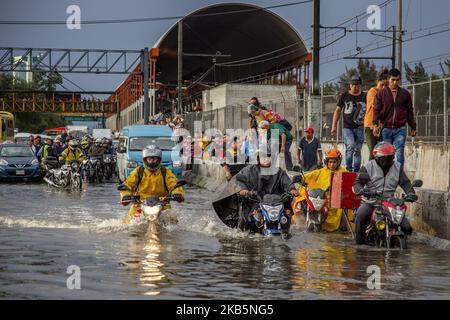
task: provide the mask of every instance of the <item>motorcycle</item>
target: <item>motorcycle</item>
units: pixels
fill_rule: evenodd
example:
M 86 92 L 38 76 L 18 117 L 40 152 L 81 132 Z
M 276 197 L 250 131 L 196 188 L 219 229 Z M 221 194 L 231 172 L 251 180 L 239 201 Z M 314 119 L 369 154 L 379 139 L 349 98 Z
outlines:
M 44 176 L 46 176 L 48 175 L 50 170 L 59 168 L 59 162 L 57 158 L 55 157 L 48 156 L 43 158 L 42 159 L 41 163 L 43 174 L 44 172 Z
M 327 194 L 328 190 L 323 190 L 318 188 L 310 189 L 304 179 L 303 174 L 293 177 L 293 183 L 299 183 L 301 187 L 299 196 L 293 199 L 292 206 L 293 211 L 296 216 L 304 216 L 306 219 L 306 230 L 309 232 L 320 232 L 322 224 L 326 219 L 328 214 L 328 209 L 326 205 L 327 201 Z
M 73 161 L 69 164 L 65 164 L 59 169 L 53 169 L 49 170 L 47 175 L 44 177 L 44 181 L 45 181 L 51 186 L 58 188 L 66 188 L 70 186 L 74 189 L 78 189 L 81 190 L 82 186 L 82 181 L 81 176 L 79 172 L 79 166 L 77 161 Z
M 407 198 L 406 194 L 403 194 L 401 198 L 389 197 L 384 197 L 382 191 L 372 193 L 363 191 L 362 195 L 369 199 L 375 199 L 375 208 L 372 213 L 370 223 L 367 227 L 365 233 L 365 240 L 367 244 L 374 244 L 380 247 L 407 249 L 407 235 L 402 231 L 401 224 L 406 214 L 407 207 L 406 202 L 414 202 Z M 421 187 L 423 183 L 422 180 L 414 180 L 412 183 L 411 189 L 415 187 Z M 362 173 L 359 178 L 362 180 L 369 179 L 369 177 Z
M 138 207 L 134 215 L 133 219 L 143 219 L 147 222 L 152 223 L 156 223 L 163 222 L 161 218 L 165 216 L 164 213 L 168 212 L 168 205 L 170 201 L 174 199 L 172 195 L 173 190 L 186 184 L 187 182 L 183 180 L 179 180 L 175 185 L 168 195 L 163 197 L 149 197 L 141 200 L 139 195 L 134 194 L 130 196 L 130 202 Z M 121 184 L 116 188 L 120 191 L 131 191 L 128 186 Z
M 271 235 L 281 235 L 285 240 L 289 232 L 290 225 L 288 219 L 291 214 L 290 210 L 286 210 L 283 203 L 290 202 L 292 196 L 289 192 L 282 195 L 268 194 L 261 198 L 256 191 L 251 191 L 245 199 L 256 208 L 250 212 L 249 217 L 245 217 L 241 206 L 239 213 L 238 229 L 245 230 L 256 231 L 266 236 Z
M 109 154 L 105 154 L 103 157 L 104 169 L 104 177 L 109 180 L 111 180 L 113 176 L 115 170 L 115 164 L 114 160 L 113 155 Z
M 92 156 L 87 159 L 83 160 L 82 165 L 81 173 L 84 181 L 86 182 L 93 183 L 97 181 L 102 184 L 103 176 L 103 172 L 101 160 L 101 158 Z

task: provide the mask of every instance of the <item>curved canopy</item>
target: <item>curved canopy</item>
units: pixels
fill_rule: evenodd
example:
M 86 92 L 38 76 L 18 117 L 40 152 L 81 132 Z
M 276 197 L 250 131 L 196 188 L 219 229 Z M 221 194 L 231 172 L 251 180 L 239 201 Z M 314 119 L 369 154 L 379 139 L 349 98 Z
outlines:
M 197 10 L 183 19 L 183 53 L 188 54 L 215 54 L 232 55 L 226 58 L 222 57 L 216 57 L 216 67 L 212 69 L 214 57 L 183 56 L 183 80 L 197 79 L 204 75 L 203 82 L 213 82 L 222 83 L 244 78 L 301 62 L 307 54 L 308 50 L 300 36 L 292 26 L 279 16 L 272 12 L 253 5 L 234 3 L 213 5 Z M 177 82 L 178 27 L 176 23 L 161 38 L 154 46 L 159 48 L 159 57 L 156 64 L 158 82 L 168 84 Z

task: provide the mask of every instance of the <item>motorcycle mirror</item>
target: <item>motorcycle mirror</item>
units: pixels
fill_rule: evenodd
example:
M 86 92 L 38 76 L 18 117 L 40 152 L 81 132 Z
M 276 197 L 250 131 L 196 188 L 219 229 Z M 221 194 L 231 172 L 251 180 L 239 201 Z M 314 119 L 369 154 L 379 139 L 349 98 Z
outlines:
M 117 189 L 117 190 L 122 191 L 130 191 L 130 188 L 127 186 L 122 184 L 118 186 Z
M 303 181 L 303 177 L 301 175 L 297 175 L 293 177 L 292 182 L 295 183 L 301 183 Z
M 359 173 L 358 177 L 360 181 L 364 184 L 368 183 L 370 179 L 370 177 L 367 173 L 363 172 Z
M 300 166 L 296 165 L 295 165 L 292 170 L 293 171 L 297 172 L 301 172 L 302 171 Z
M 423 181 L 419 179 L 415 180 L 412 182 L 412 187 L 422 187 L 423 183 Z

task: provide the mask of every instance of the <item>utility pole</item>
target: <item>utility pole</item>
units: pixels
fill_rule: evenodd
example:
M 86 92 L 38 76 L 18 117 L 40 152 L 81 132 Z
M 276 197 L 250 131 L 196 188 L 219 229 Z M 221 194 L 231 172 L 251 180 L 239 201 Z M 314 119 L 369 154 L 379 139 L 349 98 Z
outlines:
M 177 108 L 177 112 L 181 112 L 182 108 L 182 67 L 183 45 L 183 23 L 181 19 L 178 23 L 178 76 L 177 91 L 178 95 Z
M 392 26 L 393 31 L 392 32 L 392 54 L 391 58 L 392 62 L 392 68 L 395 68 L 396 52 L 396 25 Z M 400 70 L 401 72 L 401 67 Z
M 398 19 L 397 23 L 398 41 L 398 59 L 397 66 L 400 71 L 402 71 L 402 30 L 403 32 L 402 25 L 402 0 L 397 0 L 397 9 Z
M 313 24 L 312 26 L 313 30 L 312 35 L 313 33 L 313 78 L 312 95 L 309 96 L 308 101 L 309 106 L 308 109 L 308 118 L 307 125 L 316 129 L 317 130 L 321 130 L 320 126 L 321 108 L 320 83 L 319 85 L 320 47 L 320 0 L 313 0 Z
M 149 123 L 150 108 L 149 91 L 149 51 L 147 47 L 145 47 L 141 56 L 141 71 L 143 72 L 144 82 L 144 124 L 148 125 Z
M 319 79 L 319 71 L 320 49 L 320 0 L 314 0 L 313 3 L 313 95 L 318 95 L 320 90 Z

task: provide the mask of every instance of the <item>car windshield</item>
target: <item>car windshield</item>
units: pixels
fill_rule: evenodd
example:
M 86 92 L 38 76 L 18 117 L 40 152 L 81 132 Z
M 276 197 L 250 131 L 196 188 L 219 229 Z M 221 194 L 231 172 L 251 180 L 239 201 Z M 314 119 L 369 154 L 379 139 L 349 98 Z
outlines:
M 27 146 L 15 146 L 13 147 L 6 147 L 0 148 L 0 157 L 32 157 L 34 156 L 33 152 L 31 148 Z
M 141 151 L 146 147 L 150 145 L 155 145 L 161 149 L 161 150 L 166 151 L 168 150 L 171 151 L 175 145 L 175 141 L 171 140 L 171 137 L 132 137 L 134 138 L 130 138 L 130 151 Z

